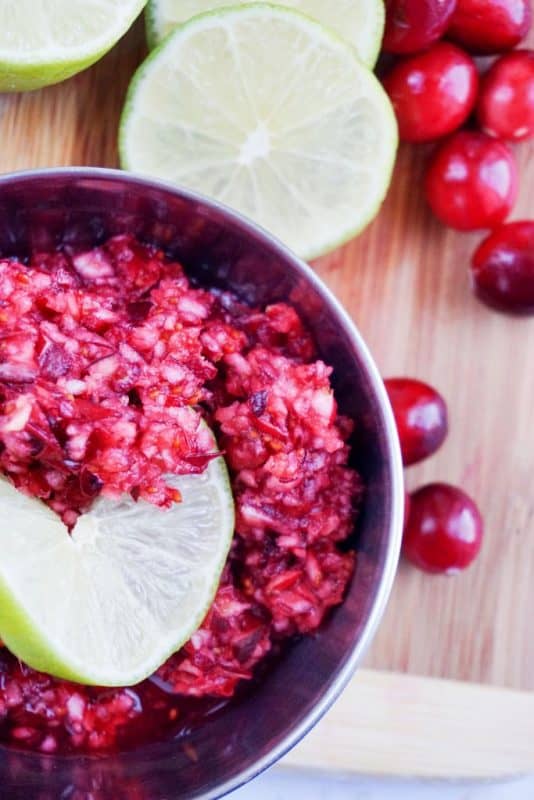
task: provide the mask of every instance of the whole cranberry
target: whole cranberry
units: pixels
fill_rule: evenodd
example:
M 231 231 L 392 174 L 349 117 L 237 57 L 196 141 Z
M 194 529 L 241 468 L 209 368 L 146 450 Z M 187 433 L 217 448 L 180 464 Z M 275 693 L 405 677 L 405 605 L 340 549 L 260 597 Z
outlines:
M 530 0 L 457 0 L 457 4 L 448 29 L 448 36 L 475 53 L 492 53 L 501 52 L 515 47 L 528 33 L 531 22 L 531 13 Z
M 445 573 L 452 574 L 469 566 L 479 553 L 483 535 L 483 522 L 479 510 L 471 498 L 460 489 L 443 483 L 428 484 L 412 494 L 410 515 L 403 539 L 403 552 L 406 558 L 422 570 L 433 573 Z
M 434 213 L 444 224 L 462 231 L 492 228 L 503 222 L 511 210 L 517 197 L 518 185 L 518 172 L 514 156 L 505 144 L 482 133 L 461 130 L 443 143 L 430 162 L 425 177 L 425 191 L 428 202 Z
M 534 221 L 519 221 L 503 225 L 497 229 L 480 244 L 472 259 L 471 271 L 475 292 L 480 299 L 498 309 L 514 313 L 534 313 Z
M 403 531 L 405 531 L 408 523 L 410 513 L 411 505 L 411 496 L 407 490 L 405 490 L 404 495 L 405 495 L 404 500 L 404 512 Z
M 386 0 L 386 22 L 383 46 L 384 50 L 391 53 L 402 54 L 414 53 L 423 49 L 437 41 L 445 32 L 456 6 L 456 0 Z
M 448 417 L 446 403 L 440 394 L 430 385 L 412 378 L 391 378 L 384 381 L 392 407 L 399 436 L 403 461 L 405 467 L 416 463 L 435 453 L 446 437 L 448 430 Z
M 504 55 L 495 62 L 483 78 L 477 108 L 478 121 L 484 131 L 493 136 L 514 141 L 526 139 L 534 136 L 534 50 L 519 50 Z
M 451 133 L 461 126 L 473 109 L 476 100 L 478 85 L 478 75 L 473 59 L 459 48 L 447 42 L 440 42 L 424 52 L 399 61 L 383 79 L 383 83 L 394 107 L 398 119 L 400 139 L 410 142 L 428 142 Z

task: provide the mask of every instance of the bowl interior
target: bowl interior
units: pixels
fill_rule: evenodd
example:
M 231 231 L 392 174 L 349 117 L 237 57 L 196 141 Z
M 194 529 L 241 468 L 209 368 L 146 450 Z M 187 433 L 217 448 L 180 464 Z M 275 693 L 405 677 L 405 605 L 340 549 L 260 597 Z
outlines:
M 247 694 L 182 741 L 169 741 L 132 752 L 104 758 L 56 758 L 24 754 L 0 748 L 0 777 L 5 797 L 44 800 L 68 797 L 77 789 L 85 793 L 99 789 L 98 798 L 131 798 L 152 800 L 219 796 L 268 765 L 308 729 L 334 698 L 359 658 L 382 611 L 396 564 L 400 534 L 402 479 L 392 422 L 381 384 L 366 349 L 350 322 L 310 271 L 266 235 L 233 214 L 190 195 L 113 171 L 63 170 L 0 178 L 0 254 L 23 257 L 30 251 L 52 249 L 64 241 L 89 247 L 116 233 L 129 232 L 157 244 L 182 261 L 190 275 L 207 285 L 230 288 L 247 302 L 261 304 L 287 299 L 297 308 L 315 334 L 322 358 L 334 367 L 335 392 L 342 412 L 357 420 L 354 442 L 354 462 L 366 482 L 367 495 L 358 526 L 358 564 L 347 599 L 331 616 L 319 632 L 296 643 L 267 674 L 258 691 Z

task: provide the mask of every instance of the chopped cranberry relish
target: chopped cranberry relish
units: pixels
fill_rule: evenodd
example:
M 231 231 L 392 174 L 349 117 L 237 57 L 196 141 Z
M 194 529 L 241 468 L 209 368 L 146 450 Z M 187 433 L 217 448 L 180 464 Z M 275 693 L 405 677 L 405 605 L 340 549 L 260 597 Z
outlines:
M 352 422 L 338 415 L 330 383 L 331 369 L 316 359 L 313 342 L 294 309 L 280 302 L 263 310 L 246 307 L 231 294 L 192 287 L 179 264 L 168 261 L 159 250 L 120 235 L 88 253 L 35 254 L 27 265 L 12 259 L 0 260 L 0 468 L 20 489 L 47 502 L 70 528 L 99 493 L 115 496 L 128 492 L 163 508 L 181 499 L 165 482 L 165 474 L 201 473 L 214 455 L 213 440 L 201 421 L 204 416 L 216 432 L 229 467 L 236 506 L 236 535 L 216 598 L 199 631 L 148 680 L 136 687 L 111 690 L 80 686 L 34 672 L 0 647 L 0 738 L 15 745 L 50 753 L 116 749 L 159 737 L 166 731 L 184 729 L 200 714 L 193 704 L 232 697 L 241 681 L 252 679 L 254 668 L 283 638 L 317 629 L 329 608 L 341 602 L 354 568 L 355 552 L 337 546 L 350 535 L 362 490 L 358 474 L 347 466 Z

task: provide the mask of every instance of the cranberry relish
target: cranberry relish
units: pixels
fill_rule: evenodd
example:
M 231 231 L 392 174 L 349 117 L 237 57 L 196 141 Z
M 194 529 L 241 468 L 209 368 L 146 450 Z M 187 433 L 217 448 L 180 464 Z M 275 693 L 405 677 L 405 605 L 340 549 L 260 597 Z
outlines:
M 160 668 L 155 676 L 136 687 L 112 690 L 80 686 L 35 672 L 0 647 L 0 737 L 5 742 L 49 753 L 118 749 L 188 727 L 198 715 L 197 702 L 217 703 L 232 696 L 240 682 L 252 679 L 254 667 L 285 638 L 317 629 L 329 608 L 340 603 L 353 572 L 355 553 L 338 545 L 349 537 L 362 491 L 359 475 L 347 465 L 352 422 L 338 415 L 329 379 L 332 370 L 316 358 L 313 342 L 293 308 L 281 302 L 261 310 L 242 305 L 232 294 L 193 288 L 179 264 L 167 261 L 160 251 L 120 235 L 90 252 L 35 254 L 27 265 L 12 259 L 0 260 L 0 468 L 21 490 L 47 502 L 70 528 L 99 493 L 115 496 L 125 492 L 164 508 L 181 499 L 165 482 L 165 474 L 200 473 L 215 455 L 212 438 L 200 422 L 203 416 L 214 429 L 230 470 L 236 509 L 236 533 L 215 600 L 202 625 L 187 644 Z

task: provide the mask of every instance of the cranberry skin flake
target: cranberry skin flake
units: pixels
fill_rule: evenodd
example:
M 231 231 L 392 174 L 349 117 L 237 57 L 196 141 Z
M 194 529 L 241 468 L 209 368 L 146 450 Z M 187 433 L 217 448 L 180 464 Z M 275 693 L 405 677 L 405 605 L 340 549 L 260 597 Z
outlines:
M 534 50 L 521 50 L 504 55 L 493 64 L 482 80 L 477 110 L 478 121 L 484 132 L 495 137 L 513 141 L 525 140 L 534 136 Z
M 496 53 L 511 49 L 521 42 L 530 29 L 532 14 L 530 0 L 459 0 L 447 31 L 448 36 L 474 53 L 487 54 Z
M 441 222 L 455 229 L 465 231 L 492 228 L 503 222 L 510 212 L 517 198 L 518 186 L 518 172 L 514 156 L 505 144 L 481 133 L 462 131 L 453 135 L 440 146 L 429 164 L 425 178 L 425 193 L 431 209 Z
M 391 378 L 384 381 L 392 406 L 400 441 L 403 463 L 407 466 L 417 463 L 435 453 L 442 444 L 448 434 L 448 417 L 446 404 L 443 398 L 433 387 L 416 379 L 404 378 Z
M 518 221 L 506 224 L 498 228 L 480 244 L 473 257 L 471 271 L 474 289 L 478 297 L 489 305 L 506 312 L 522 314 L 534 314 L 534 221 Z
M 445 32 L 456 6 L 456 0 L 386 0 L 386 24 L 383 44 L 383 48 L 386 52 L 398 54 L 406 54 L 418 52 L 437 41 Z
M 412 494 L 410 515 L 403 539 L 403 552 L 406 558 L 425 572 L 453 574 L 468 567 L 477 556 L 480 550 L 483 536 L 483 521 L 477 506 L 470 497 L 458 488 L 442 483 L 428 484 Z
M 398 121 L 400 138 L 405 141 L 417 143 L 431 141 L 451 133 L 461 126 L 473 109 L 477 94 L 478 76 L 474 62 L 466 53 L 450 43 L 440 42 L 425 52 L 399 61 L 383 79 L 383 83 L 393 105 Z

